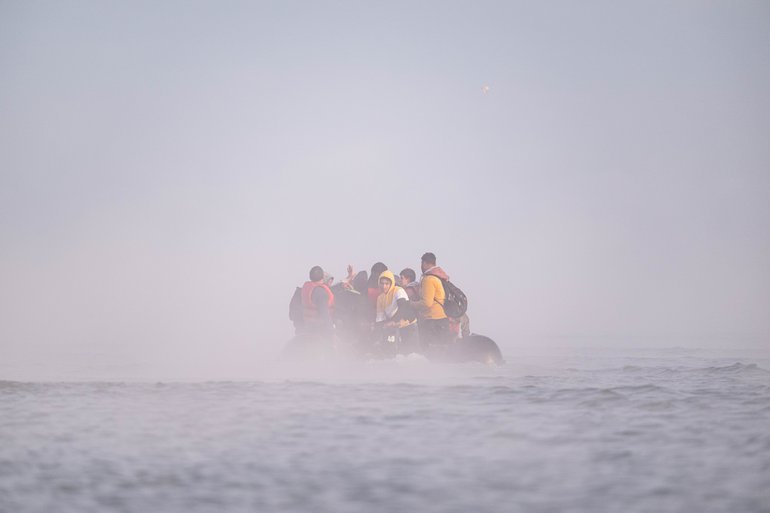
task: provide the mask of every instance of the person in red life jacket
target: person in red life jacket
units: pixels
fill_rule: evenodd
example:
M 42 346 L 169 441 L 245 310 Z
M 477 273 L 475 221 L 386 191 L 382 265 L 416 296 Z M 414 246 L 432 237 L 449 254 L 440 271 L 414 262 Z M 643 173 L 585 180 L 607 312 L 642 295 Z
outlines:
M 333 325 L 334 296 L 328 285 L 324 281 L 324 270 L 319 266 L 314 266 L 309 273 L 309 281 L 304 284 L 301 291 L 301 298 L 303 310 L 303 320 L 302 325 L 303 331 L 310 333 L 327 334 L 331 333 Z

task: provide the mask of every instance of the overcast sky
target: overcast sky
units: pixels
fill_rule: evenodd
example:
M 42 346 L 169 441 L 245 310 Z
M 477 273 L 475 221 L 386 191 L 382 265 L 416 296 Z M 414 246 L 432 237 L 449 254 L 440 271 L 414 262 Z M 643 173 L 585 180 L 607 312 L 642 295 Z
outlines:
M 419 268 L 420 254 L 429 250 L 469 297 L 472 330 L 492 336 L 508 349 L 554 337 L 567 344 L 589 343 L 698 345 L 708 340 L 770 340 L 770 3 L 741 1 L 645 2 L 45 2 L 0 0 L 0 353 L 40 357 L 68 352 L 119 354 L 139 362 L 219 357 L 242 359 L 280 348 L 292 333 L 286 310 L 292 293 L 317 263 L 339 278 L 349 262 L 362 269 L 381 259 L 392 269 Z

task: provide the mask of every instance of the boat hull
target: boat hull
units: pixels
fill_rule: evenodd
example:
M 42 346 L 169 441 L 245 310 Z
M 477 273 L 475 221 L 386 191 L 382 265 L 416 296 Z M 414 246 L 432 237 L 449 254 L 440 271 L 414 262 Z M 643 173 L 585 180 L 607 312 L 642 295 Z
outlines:
M 414 352 L 412 347 L 409 351 L 400 350 L 397 345 L 382 344 L 364 345 L 333 343 L 329 340 L 325 340 L 306 335 L 297 335 L 287 343 L 282 354 L 282 359 L 298 361 L 313 361 L 339 358 L 365 360 L 392 358 L 399 354 L 406 354 Z M 449 363 L 477 362 L 492 365 L 501 365 L 505 363 L 500 348 L 491 338 L 482 335 L 474 334 L 469 336 L 456 339 L 448 344 L 441 346 L 432 346 L 416 352 L 425 356 L 431 361 Z

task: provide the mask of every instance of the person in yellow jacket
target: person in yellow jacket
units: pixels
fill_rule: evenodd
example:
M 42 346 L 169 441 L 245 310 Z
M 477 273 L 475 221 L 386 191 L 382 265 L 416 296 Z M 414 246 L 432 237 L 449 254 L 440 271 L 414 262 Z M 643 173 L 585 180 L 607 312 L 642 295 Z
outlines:
M 376 301 L 376 320 L 375 327 L 382 329 L 385 340 L 395 343 L 395 352 L 407 354 L 413 352 L 417 349 L 418 334 L 415 314 L 409 303 L 406 291 L 396 284 L 394 275 L 390 270 L 385 270 L 380 274 L 378 282 L 381 291 Z
M 448 319 L 444 311 L 443 304 L 446 296 L 441 279 L 448 280 L 448 276 L 441 268 L 436 265 L 436 255 L 428 251 L 421 257 L 421 269 L 423 273 L 421 280 L 419 301 L 411 302 L 418 314 L 419 332 L 421 343 L 425 349 L 435 345 L 444 345 L 450 342 L 452 338 Z

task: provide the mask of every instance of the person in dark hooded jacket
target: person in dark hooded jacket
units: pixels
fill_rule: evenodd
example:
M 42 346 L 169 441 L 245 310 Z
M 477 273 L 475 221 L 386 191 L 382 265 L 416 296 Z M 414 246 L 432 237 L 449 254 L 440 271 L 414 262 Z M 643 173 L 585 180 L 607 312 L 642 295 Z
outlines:
M 382 273 L 388 269 L 386 265 L 381 262 L 377 262 L 372 266 L 368 281 L 367 296 L 370 304 L 371 322 L 374 322 L 376 315 L 376 309 L 377 299 L 380 294 L 379 278 Z

